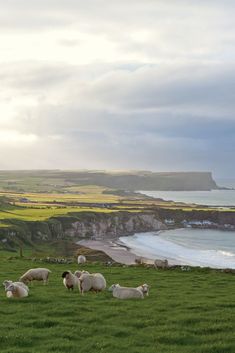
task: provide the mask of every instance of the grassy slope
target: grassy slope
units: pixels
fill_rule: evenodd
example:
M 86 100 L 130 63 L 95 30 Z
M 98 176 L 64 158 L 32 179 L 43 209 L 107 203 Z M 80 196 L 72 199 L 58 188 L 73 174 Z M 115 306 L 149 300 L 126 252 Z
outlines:
M 36 283 L 30 288 L 30 297 L 19 300 L 11 300 L 6 298 L 2 289 L 0 295 L 1 306 L 0 335 L 0 353 L 50 353 L 69 352 L 74 353 L 93 352 L 118 353 L 122 352 L 135 353 L 176 353 L 234 353 L 235 349 L 234 332 L 235 328 L 234 301 L 235 283 L 233 275 L 204 270 L 194 270 L 190 272 L 181 272 L 177 270 L 165 271 L 157 271 L 151 268 L 135 267 L 115 267 L 107 268 L 100 264 L 91 264 L 84 266 L 88 270 L 94 272 L 99 271 L 103 273 L 107 279 L 108 285 L 119 282 L 120 284 L 134 286 L 147 281 L 151 286 L 150 296 L 142 301 L 135 300 L 119 301 L 113 298 L 109 292 L 97 294 L 89 293 L 83 297 L 76 292 L 72 293 L 67 292 L 62 284 L 61 273 L 69 267 L 65 265 L 44 265 L 26 260 L 15 259 L 9 260 L 4 255 L 0 265 L 0 283 L 5 279 L 15 279 L 27 269 L 32 267 L 43 266 L 50 268 L 53 272 L 48 286 L 44 287 L 40 283 Z M 78 267 L 74 264 L 69 266 L 72 271 Z

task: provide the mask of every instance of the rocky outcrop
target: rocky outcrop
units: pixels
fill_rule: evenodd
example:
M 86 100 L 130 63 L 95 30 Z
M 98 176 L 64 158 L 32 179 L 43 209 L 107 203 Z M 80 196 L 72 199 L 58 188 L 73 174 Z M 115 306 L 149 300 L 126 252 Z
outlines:
M 65 234 L 72 237 L 77 237 L 97 239 L 116 238 L 122 235 L 128 235 L 133 234 L 137 232 L 144 232 L 153 231 L 166 228 L 165 227 L 162 222 L 160 222 L 155 214 L 132 213 L 120 212 L 121 213 L 109 214 L 108 216 L 104 214 L 101 218 L 96 219 L 78 220 L 72 223 L 69 229 L 65 230 Z
M 134 234 L 136 232 L 144 232 L 153 231 L 165 228 L 165 225 L 158 219 L 158 215 L 154 212 L 148 213 L 117 212 L 103 213 L 87 212 L 71 213 L 67 216 L 63 216 L 53 217 L 46 221 L 41 222 L 37 221 L 33 222 L 20 221 L 11 220 L 7 228 L 0 228 L 0 248 L 12 248 L 17 247 L 21 244 L 26 244 L 32 246 L 37 242 L 43 242 L 70 238 L 75 241 L 82 238 L 85 239 L 100 239 L 115 238 L 121 236 Z
M 183 220 L 190 221 L 210 221 L 222 226 L 226 225 L 227 224 L 234 225 L 235 227 L 235 212 L 231 210 L 232 211 L 204 210 L 196 210 L 192 209 L 191 211 L 187 211 L 182 209 L 169 209 L 159 208 L 158 211 L 159 219 L 170 219 L 174 220 L 175 224 L 180 224 Z

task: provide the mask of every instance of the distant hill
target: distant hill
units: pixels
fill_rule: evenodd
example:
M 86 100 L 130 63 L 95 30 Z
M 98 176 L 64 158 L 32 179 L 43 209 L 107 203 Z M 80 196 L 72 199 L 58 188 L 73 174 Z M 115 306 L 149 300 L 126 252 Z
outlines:
M 113 174 L 103 172 L 95 173 L 89 172 L 91 173 L 86 173 L 77 175 L 74 180 L 87 184 L 92 184 L 118 189 L 122 189 L 134 191 L 135 190 L 182 190 L 206 190 L 219 189 L 215 181 L 214 181 L 210 172 L 193 172 L 171 173 L 167 173 L 139 172 L 128 174 L 127 173 Z
M 0 171 L 0 188 L 3 190 L 13 190 L 21 192 L 28 191 L 61 191 L 68 186 L 85 185 L 96 185 L 104 187 L 108 187 L 113 189 L 134 191 L 141 190 L 195 191 L 219 189 L 210 172 L 163 172 L 159 173 L 147 171 L 122 172 L 94 171 L 71 171 L 49 170 L 39 170 L 37 171 Z

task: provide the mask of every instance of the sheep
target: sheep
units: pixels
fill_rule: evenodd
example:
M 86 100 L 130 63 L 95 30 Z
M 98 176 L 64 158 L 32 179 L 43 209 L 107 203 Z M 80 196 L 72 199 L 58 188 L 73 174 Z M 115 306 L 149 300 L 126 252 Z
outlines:
M 154 266 L 156 269 L 159 268 L 164 269 L 169 267 L 168 261 L 167 259 L 163 260 L 159 260 L 157 258 L 154 262 Z
M 149 296 L 149 287 L 150 289 L 149 285 L 145 284 L 142 285 L 137 287 L 136 289 L 140 290 L 143 294 L 144 295 Z
M 39 281 L 43 281 L 44 284 L 47 284 L 49 275 L 52 272 L 48 269 L 44 268 L 34 268 L 36 269 L 31 269 L 29 270 L 24 274 L 20 277 L 19 281 L 23 282 L 23 283 L 27 284 L 32 281 L 35 280 Z
M 70 289 L 73 290 L 75 288 L 79 288 L 79 279 L 74 273 L 73 275 L 71 271 L 66 271 L 62 273 L 63 283 L 66 289 L 67 288 L 69 291 Z M 75 271 L 78 272 L 80 271 Z
M 5 289 L 6 292 L 6 296 L 9 298 L 18 298 L 27 297 L 28 295 L 28 290 L 27 290 L 21 285 L 19 285 L 13 282 Z
M 84 264 L 86 261 L 86 257 L 83 255 L 79 255 L 77 259 L 77 263 L 80 264 Z
M 139 257 L 135 258 L 135 263 L 138 265 L 144 264 L 145 263 L 143 258 L 142 257 Z
M 84 273 L 89 274 L 89 272 L 84 270 L 82 271 L 77 270 L 77 271 L 74 272 L 74 274 L 77 278 L 81 278 L 79 277 Z
M 13 283 L 17 285 L 21 286 L 28 291 L 29 291 L 28 285 L 27 287 L 23 282 L 14 282 L 10 280 L 4 280 L 3 285 L 5 287 L 5 291 L 9 285 Z
M 113 295 L 113 297 L 120 299 L 129 299 L 131 298 L 144 299 L 144 295 L 142 291 L 140 289 L 136 288 L 126 287 L 122 287 L 118 284 L 113 284 L 109 289 L 109 291 L 112 291 Z
M 95 273 L 91 274 L 84 273 L 80 276 L 79 281 L 79 289 L 81 294 L 83 295 L 85 293 L 83 292 L 94 291 L 96 292 L 104 290 L 106 287 L 106 281 L 103 275 L 99 273 Z

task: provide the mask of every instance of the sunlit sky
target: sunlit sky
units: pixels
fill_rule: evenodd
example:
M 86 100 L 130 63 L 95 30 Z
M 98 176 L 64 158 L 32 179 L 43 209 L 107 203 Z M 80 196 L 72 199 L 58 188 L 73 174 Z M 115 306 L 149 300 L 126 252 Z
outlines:
M 0 0 L 0 169 L 145 169 L 157 171 L 212 171 L 216 177 L 235 176 L 234 154 L 235 150 L 235 118 L 234 114 L 235 100 L 235 1 L 189 0 L 131 0 L 127 1 L 89 0 Z

